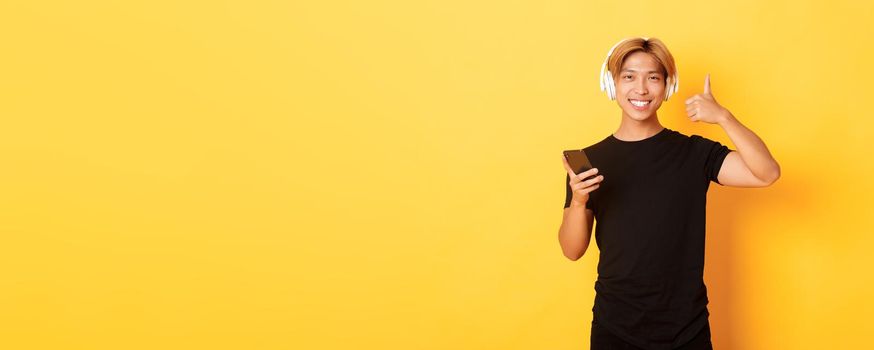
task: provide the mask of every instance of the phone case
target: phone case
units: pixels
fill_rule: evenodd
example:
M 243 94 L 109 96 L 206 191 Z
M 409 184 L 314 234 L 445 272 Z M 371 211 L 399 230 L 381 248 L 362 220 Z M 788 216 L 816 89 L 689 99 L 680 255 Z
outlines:
M 567 150 L 563 151 L 564 155 L 575 174 L 579 174 L 592 168 L 593 167 L 583 149 L 577 150 Z M 594 177 L 595 176 L 591 176 L 586 179 Z

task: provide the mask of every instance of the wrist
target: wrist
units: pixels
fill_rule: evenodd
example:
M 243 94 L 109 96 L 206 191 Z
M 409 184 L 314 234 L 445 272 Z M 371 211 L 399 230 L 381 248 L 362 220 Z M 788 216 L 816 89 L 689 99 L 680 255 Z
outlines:
M 588 201 L 584 201 L 572 200 L 570 204 L 571 207 L 574 208 L 586 208 L 586 202 Z
M 735 118 L 731 112 L 726 109 L 717 120 L 717 124 L 722 125 L 723 125 L 730 122 L 735 119 Z

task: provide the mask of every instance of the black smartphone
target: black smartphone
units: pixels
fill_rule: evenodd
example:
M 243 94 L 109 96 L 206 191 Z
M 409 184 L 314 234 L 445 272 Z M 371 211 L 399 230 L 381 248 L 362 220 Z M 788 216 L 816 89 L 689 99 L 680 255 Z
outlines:
M 577 150 L 564 150 L 563 153 L 568 162 L 575 174 L 579 174 L 592 168 L 593 167 L 585 153 L 583 149 Z M 584 179 L 587 180 L 597 175 L 594 175 Z

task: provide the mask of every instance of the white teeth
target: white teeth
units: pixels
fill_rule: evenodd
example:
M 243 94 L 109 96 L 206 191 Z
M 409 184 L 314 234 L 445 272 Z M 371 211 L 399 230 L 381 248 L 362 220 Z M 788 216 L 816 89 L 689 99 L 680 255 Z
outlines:
M 632 104 L 636 106 L 641 107 L 648 105 L 651 102 L 649 101 L 630 100 L 629 100 Z

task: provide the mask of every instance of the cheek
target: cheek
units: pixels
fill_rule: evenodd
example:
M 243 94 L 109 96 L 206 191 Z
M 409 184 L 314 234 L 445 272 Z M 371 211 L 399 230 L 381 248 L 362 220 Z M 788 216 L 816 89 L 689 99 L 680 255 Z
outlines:
M 617 87 L 617 95 L 620 96 L 626 96 L 632 87 L 627 84 L 622 84 Z

